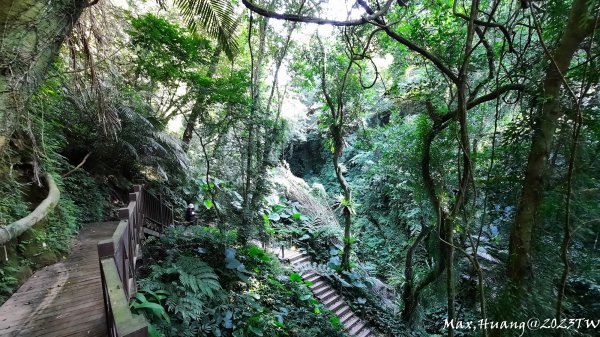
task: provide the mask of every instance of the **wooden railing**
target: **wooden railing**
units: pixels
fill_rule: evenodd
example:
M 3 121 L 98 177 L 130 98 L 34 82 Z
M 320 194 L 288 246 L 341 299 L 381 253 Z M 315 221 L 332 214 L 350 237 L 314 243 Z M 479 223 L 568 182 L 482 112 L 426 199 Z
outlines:
M 137 292 L 136 277 L 136 264 L 141 257 L 141 240 L 143 239 L 146 220 L 153 222 L 161 229 L 173 223 L 173 210 L 163 204 L 161 198 L 156 197 L 144 190 L 142 186 L 137 185 L 129 196 L 129 203 L 127 207 L 118 210 L 120 221 L 112 237 L 98 242 L 98 251 L 100 262 L 101 277 L 103 289 L 105 310 L 109 336 L 129 337 L 148 336 L 148 325 L 144 317 L 131 313 L 129 306 L 129 300 L 133 298 Z
M 155 196 L 142 188 L 141 194 L 144 201 L 143 206 L 143 212 L 145 216 L 145 220 L 147 227 L 159 233 L 163 233 L 165 227 L 174 224 L 174 215 L 171 207 L 166 206 L 161 195 Z

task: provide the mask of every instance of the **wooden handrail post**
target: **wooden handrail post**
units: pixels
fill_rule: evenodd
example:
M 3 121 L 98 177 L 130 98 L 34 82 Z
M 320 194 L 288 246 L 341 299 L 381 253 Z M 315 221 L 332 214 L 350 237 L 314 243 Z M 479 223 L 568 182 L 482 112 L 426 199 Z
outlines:
M 113 257 L 115 251 L 114 242 L 112 238 L 108 239 L 99 241 L 98 246 L 97 245 L 99 257 L 100 259 L 104 258 Z
M 118 215 L 120 220 L 129 220 L 129 209 L 127 208 L 120 208 L 118 211 Z

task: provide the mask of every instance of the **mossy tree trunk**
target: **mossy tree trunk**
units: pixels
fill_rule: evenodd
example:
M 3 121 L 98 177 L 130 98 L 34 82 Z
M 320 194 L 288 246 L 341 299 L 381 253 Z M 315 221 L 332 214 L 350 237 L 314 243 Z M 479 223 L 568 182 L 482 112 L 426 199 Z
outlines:
M 523 296 L 532 274 L 531 249 L 532 238 L 536 221 L 536 216 L 541 202 L 544 185 L 544 177 L 547 166 L 547 162 L 558 120 L 564 114 L 564 110 L 560 108 L 560 94 L 564 79 L 573 57 L 586 37 L 590 35 L 595 28 L 593 20 L 587 20 L 590 14 L 586 0 L 574 0 L 567 24 L 558 45 L 554 51 L 549 62 L 539 99 L 543 102 L 534 127 L 532 141 L 529 153 L 523 186 L 516 217 L 510 232 L 508 267 L 507 272 L 511 287 L 518 290 L 510 292 L 518 297 Z
M 53 178 L 50 174 L 46 174 L 46 179 L 49 191 L 48 196 L 29 214 L 25 217 L 14 222 L 4 227 L 0 228 L 0 246 L 18 237 L 38 223 L 44 220 L 56 206 L 58 204 L 60 197 L 60 192 Z
M 88 0 L 58 0 L 49 2 L 36 0 L 0 0 L 0 27 L 2 27 L 2 35 L 0 43 L 0 153 L 4 151 L 12 134 L 17 128 L 22 112 L 26 109 L 28 99 L 38 88 L 50 66 L 54 61 L 62 43 L 79 17 L 84 7 L 88 4 Z

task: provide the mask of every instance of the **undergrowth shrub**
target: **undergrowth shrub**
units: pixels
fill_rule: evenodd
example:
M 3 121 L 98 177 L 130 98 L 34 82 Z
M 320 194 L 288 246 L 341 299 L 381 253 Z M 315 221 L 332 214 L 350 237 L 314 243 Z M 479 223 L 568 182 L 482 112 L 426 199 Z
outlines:
M 23 200 L 22 184 L 17 181 L 14 176 L 9 173 L 10 169 L 8 169 L 0 175 L 0 227 L 4 226 L 17 220 L 27 215 L 29 208 L 29 203 Z M 3 170 L 0 168 L 0 174 Z M 1 162 L 0 166 L 4 166 Z
M 274 256 L 253 245 L 242 247 L 233 245 L 236 240 L 236 232 L 227 231 L 222 234 L 215 228 L 196 226 L 170 228 L 161 239 L 150 240 L 146 245 L 145 266 L 141 269 L 139 281 L 140 289 L 146 300 L 149 296 L 164 309 L 169 318 L 165 319 L 159 314 L 146 313 L 149 319 L 156 328 L 157 335 L 172 336 L 278 336 L 315 337 L 324 336 L 341 337 L 346 336 L 332 314 L 326 311 L 312 295 L 305 282 L 297 275 L 282 267 Z M 131 305 L 135 308 L 140 303 L 139 299 Z
M 81 223 L 98 222 L 110 217 L 110 213 L 112 209 L 108 194 L 104 187 L 91 176 L 87 171 L 80 170 L 62 179 L 64 187 L 64 191 L 63 195 L 73 201 L 78 210 L 78 219 Z

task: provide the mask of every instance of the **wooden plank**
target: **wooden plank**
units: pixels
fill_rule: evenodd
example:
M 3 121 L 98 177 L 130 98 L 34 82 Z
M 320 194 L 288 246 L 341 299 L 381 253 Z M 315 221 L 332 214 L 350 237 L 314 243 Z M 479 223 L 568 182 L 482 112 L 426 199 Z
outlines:
M 144 227 L 143 230 L 144 233 L 158 237 L 162 236 L 163 235 L 158 232 L 153 230 L 152 230 L 146 227 Z
M 52 307 L 61 307 L 61 304 L 66 303 L 71 303 L 77 300 L 92 297 L 98 297 L 97 293 L 101 291 L 101 287 L 99 286 L 91 288 L 85 285 L 82 285 L 75 288 L 71 288 L 66 292 L 57 291 L 57 298 L 54 299 L 52 303 Z M 29 306 L 36 306 L 39 304 L 37 298 L 45 297 L 50 295 L 50 290 L 46 293 L 42 292 L 37 294 L 31 294 L 37 296 L 35 297 L 29 296 L 20 298 L 17 300 L 9 302 L 8 308 L 12 308 L 12 313 L 18 312 Z M 72 292 L 78 293 L 76 297 L 71 297 L 70 294 Z
M 115 250 L 117 250 L 120 245 L 121 240 L 124 234 L 127 229 L 128 223 L 129 222 L 125 220 L 121 220 L 123 221 L 120 221 L 118 226 L 116 230 L 114 232 L 112 236 L 112 237 L 114 244 Z
M 38 271 L 0 308 L 0 336 L 63 336 L 68 335 L 91 336 L 106 336 L 106 324 L 99 267 L 97 244 L 100 239 L 111 237 L 118 223 L 117 222 L 88 225 L 79 233 L 77 242 L 67 259 Z M 88 335 L 87 331 L 94 332 Z
M 61 336 L 82 330 L 91 329 L 95 326 L 105 325 L 104 320 L 104 312 L 99 313 L 73 316 L 66 319 L 60 320 L 60 322 L 53 320 L 53 324 L 42 324 L 30 327 L 27 329 L 21 330 L 14 336 L 18 337 L 41 336 Z
M 81 336 L 88 337 L 107 337 L 106 330 L 106 326 L 107 325 L 103 324 L 102 325 L 94 327 L 85 327 L 87 328 L 81 330 L 79 329 L 75 329 L 72 331 L 67 332 L 65 331 L 63 335 L 59 336 L 62 337 L 83 337 Z
M 55 287 L 68 287 L 83 283 L 91 283 L 100 280 L 100 276 L 98 267 L 94 268 L 87 268 L 81 271 L 73 272 L 64 272 L 58 273 L 49 270 L 44 272 L 44 276 L 29 280 L 26 285 L 22 286 L 16 294 L 17 297 L 25 294 L 39 292 Z M 59 285 L 55 285 L 52 281 L 60 280 L 65 281 Z M 95 260 L 90 263 L 97 263 Z
M 161 201 L 144 190 L 140 185 L 129 195 L 130 203 L 124 208 L 119 210 L 120 222 L 111 224 L 103 223 L 88 227 L 80 233 L 78 243 L 74 246 L 68 259 L 37 273 L 12 297 L 0 309 L 0 336 L 105 336 L 107 332 L 107 312 L 111 315 L 108 319 L 116 328 L 110 332 L 123 337 L 147 336 L 147 323 L 143 316 L 133 315 L 128 306 L 128 295 L 132 296 L 136 293 L 135 276 L 135 267 L 140 251 L 140 241 L 143 237 L 144 219 L 150 214 L 165 214 L 158 219 L 162 225 L 166 218 L 172 217 L 172 211 L 163 205 Z
M 84 297 L 78 297 L 73 300 L 69 300 L 57 303 L 53 303 L 52 307 L 48 309 L 43 310 L 36 315 L 36 319 L 43 319 L 49 317 L 54 317 L 58 318 L 64 314 L 68 314 L 72 312 L 77 312 L 81 309 L 90 307 L 89 308 L 93 310 L 98 306 L 97 298 L 97 294 L 91 293 Z M 24 313 L 27 311 L 26 310 L 18 309 L 14 311 L 13 310 L 13 314 Z M 103 310 L 97 310 L 102 312 Z

